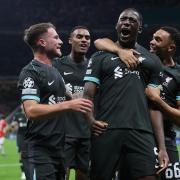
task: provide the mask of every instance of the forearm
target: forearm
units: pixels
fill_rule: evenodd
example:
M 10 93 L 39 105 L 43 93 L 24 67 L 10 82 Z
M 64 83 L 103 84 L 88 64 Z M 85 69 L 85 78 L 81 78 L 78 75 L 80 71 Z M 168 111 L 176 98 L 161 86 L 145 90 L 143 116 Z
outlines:
M 170 117 L 170 121 L 171 119 L 176 125 L 180 127 L 180 109 L 177 109 L 170 106 L 164 101 L 159 97 L 156 101 L 156 102 L 161 109 L 162 109 L 163 113 Z
M 50 118 L 55 116 L 62 112 L 67 110 L 70 109 L 69 104 L 70 101 L 68 101 L 56 104 L 51 105 L 45 104 L 40 104 L 36 103 L 32 102 L 34 103 L 28 101 L 24 101 L 23 103 L 25 108 L 26 115 L 29 120 L 37 120 L 45 118 Z
M 120 47 L 111 40 L 107 38 L 101 38 L 103 39 L 98 39 L 94 41 L 94 43 L 95 47 L 99 50 L 110 51 L 110 52 L 118 54 L 119 51 L 121 51 Z
M 82 93 L 83 98 L 90 100 L 93 102 L 94 101 L 94 97 L 96 93 L 96 91 L 97 89 L 95 84 L 91 82 L 87 82 L 89 83 L 85 83 L 83 94 Z M 87 120 L 89 125 L 91 126 L 94 122 L 95 121 L 94 114 L 94 105 L 93 108 L 92 112 L 86 113 L 85 116 Z
M 160 111 L 152 110 L 150 110 L 151 120 L 153 128 L 153 129 L 157 143 L 159 151 L 160 150 L 164 150 L 166 149 L 165 146 L 164 129 L 164 127 L 162 113 Z

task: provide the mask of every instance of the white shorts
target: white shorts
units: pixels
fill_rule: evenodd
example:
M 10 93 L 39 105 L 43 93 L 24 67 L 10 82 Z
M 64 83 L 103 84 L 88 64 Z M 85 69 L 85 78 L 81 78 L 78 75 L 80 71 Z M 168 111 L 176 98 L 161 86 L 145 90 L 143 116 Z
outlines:
M 5 138 L 4 137 L 0 137 L 0 145 L 3 145 L 4 143 Z

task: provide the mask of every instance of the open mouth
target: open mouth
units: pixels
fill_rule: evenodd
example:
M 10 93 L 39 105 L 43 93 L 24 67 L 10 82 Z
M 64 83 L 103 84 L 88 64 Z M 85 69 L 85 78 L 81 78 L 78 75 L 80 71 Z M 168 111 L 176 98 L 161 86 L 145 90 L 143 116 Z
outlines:
M 82 50 L 87 50 L 88 46 L 87 44 L 81 44 L 80 47 Z
M 152 53 L 155 53 L 156 51 L 156 49 L 152 46 L 150 46 L 150 50 L 148 50 Z
M 80 47 L 87 48 L 87 44 L 81 44 Z
M 122 37 L 129 37 L 131 33 L 132 32 L 128 29 L 122 29 L 121 34 Z

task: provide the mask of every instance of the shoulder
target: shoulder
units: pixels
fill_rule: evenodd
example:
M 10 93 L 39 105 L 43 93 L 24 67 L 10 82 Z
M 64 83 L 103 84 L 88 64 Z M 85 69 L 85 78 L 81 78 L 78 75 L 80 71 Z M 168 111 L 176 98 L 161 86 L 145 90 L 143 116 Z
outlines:
M 69 63 L 69 57 L 68 56 L 64 56 L 60 58 L 54 58 L 53 61 L 53 66 L 57 68 L 58 69 L 60 69 L 62 65 L 64 65 L 68 63 Z
M 93 54 L 92 55 L 90 59 L 100 59 L 100 60 L 114 56 L 115 55 L 111 53 L 106 51 L 98 51 Z
M 23 68 L 19 76 L 18 83 L 18 87 L 22 85 L 23 84 L 24 84 L 28 87 L 30 87 L 34 85 L 35 83 L 39 84 L 41 82 L 45 80 L 48 74 L 48 72 L 47 74 L 48 69 L 45 65 L 37 62 L 31 61 L 30 63 Z
M 148 50 L 142 46 L 138 44 L 136 44 L 136 49 L 140 54 L 146 58 L 146 61 L 143 62 L 146 63 L 148 66 L 153 68 L 153 67 L 155 68 L 162 69 L 162 65 L 161 61 L 158 56 L 150 52 L 148 51 L 150 50 Z
M 19 77 L 30 76 L 30 77 L 39 76 L 44 70 L 44 68 L 40 65 L 42 64 L 39 64 L 33 61 L 32 61 L 23 68 L 22 69 L 20 73 Z
M 176 66 L 175 66 L 178 71 L 180 72 L 180 65 L 176 63 Z
M 156 60 L 160 62 L 160 60 L 158 56 L 150 52 L 148 51 L 150 50 L 148 50 L 144 47 L 138 44 L 136 46 L 136 50 L 142 54 L 146 56 L 151 59 Z

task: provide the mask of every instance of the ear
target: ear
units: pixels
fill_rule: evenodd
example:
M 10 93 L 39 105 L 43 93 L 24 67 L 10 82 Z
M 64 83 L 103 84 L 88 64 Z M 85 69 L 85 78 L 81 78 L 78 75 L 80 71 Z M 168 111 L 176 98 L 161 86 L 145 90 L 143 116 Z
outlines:
M 70 45 L 71 43 L 72 45 L 72 38 L 70 37 L 68 41 Z
M 117 22 L 115 28 L 117 31 L 118 25 L 118 23 Z
M 176 45 L 173 43 L 172 42 L 169 46 L 168 51 L 171 52 L 175 52 L 176 50 Z
M 40 38 L 37 42 L 37 45 L 40 46 L 45 47 L 46 43 L 46 41 L 45 40 Z

